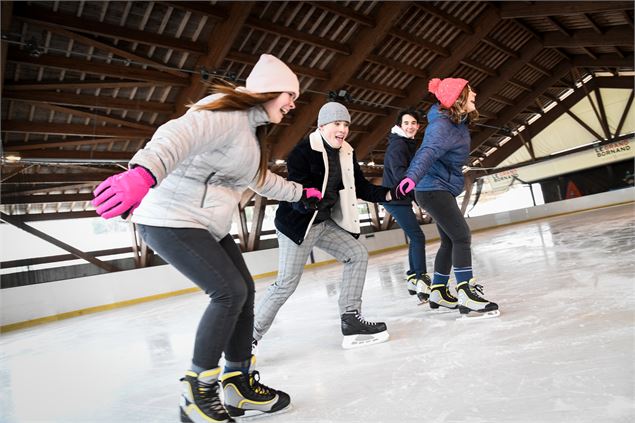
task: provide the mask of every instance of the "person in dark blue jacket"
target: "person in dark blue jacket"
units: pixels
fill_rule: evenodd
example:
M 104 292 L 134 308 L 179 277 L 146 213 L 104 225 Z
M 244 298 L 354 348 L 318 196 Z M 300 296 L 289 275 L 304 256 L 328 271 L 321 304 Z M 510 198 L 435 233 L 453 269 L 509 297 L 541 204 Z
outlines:
M 498 305 L 483 298 L 483 287 L 475 283 L 472 270 L 471 253 L 471 235 L 469 227 L 455 199 L 464 190 L 464 179 L 462 169 L 469 156 L 471 141 L 468 126 L 478 118 L 475 102 L 476 94 L 465 79 L 456 78 L 434 79 L 429 82 L 429 91 L 435 95 L 439 102 L 432 106 L 428 114 L 428 122 L 423 141 L 398 187 L 398 191 L 402 196 L 414 189 L 417 202 L 435 219 L 441 240 L 441 244 L 435 259 L 435 267 L 429 300 L 431 308 L 446 307 L 452 309 L 458 308 L 461 314 L 466 315 L 473 311 L 484 313 L 483 317 L 495 317 L 499 315 Z M 448 288 L 448 280 L 453 265 L 457 284 L 457 298 L 452 295 Z
M 427 301 L 430 291 L 431 280 L 427 272 L 425 245 L 425 236 L 420 226 L 415 213 L 412 208 L 413 197 L 409 197 L 399 200 L 395 200 L 382 206 L 391 214 L 406 234 L 409 240 L 408 258 L 409 268 L 406 274 L 407 289 L 411 296 L 417 294 L 420 301 Z M 383 178 L 383 186 L 391 188 L 399 184 L 404 177 L 409 165 L 417 150 L 418 143 L 415 138 L 420 127 L 419 123 L 421 119 L 419 113 L 413 110 L 407 109 L 400 112 L 397 118 L 396 125 L 392 128 L 388 138 L 388 143 L 384 159 Z

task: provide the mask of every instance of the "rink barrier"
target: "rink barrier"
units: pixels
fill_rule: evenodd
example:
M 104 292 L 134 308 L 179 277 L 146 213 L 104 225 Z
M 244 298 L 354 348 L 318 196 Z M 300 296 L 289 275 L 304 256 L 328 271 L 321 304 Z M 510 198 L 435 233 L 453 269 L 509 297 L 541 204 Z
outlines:
M 90 276 L 41 284 L 4 289 L 0 293 L 0 334 L 66 319 L 196 292 L 201 290 L 170 266 L 166 265 Z M 635 202 L 635 188 L 627 188 L 528 208 L 469 218 L 468 223 L 473 232 L 534 221 L 550 217 L 556 217 Z M 405 235 L 400 228 L 363 235 L 359 239 L 367 246 L 370 256 L 407 248 Z M 254 279 L 272 278 L 277 274 L 278 249 L 269 249 L 244 253 L 245 260 Z M 316 249 L 313 255 L 314 263 L 307 263 L 304 268 L 308 269 L 337 263 L 330 255 Z M 435 225 L 422 225 L 428 243 L 439 238 Z

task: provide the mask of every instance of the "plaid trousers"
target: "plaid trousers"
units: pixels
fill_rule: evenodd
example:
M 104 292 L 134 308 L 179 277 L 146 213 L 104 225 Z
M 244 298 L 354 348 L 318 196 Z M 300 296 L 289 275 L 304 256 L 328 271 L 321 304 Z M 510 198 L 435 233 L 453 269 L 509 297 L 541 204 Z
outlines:
M 340 313 L 357 309 L 361 314 L 362 294 L 366 275 L 368 260 L 368 251 L 362 243 L 331 220 L 327 220 L 313 226 L 300 246 L 281 233 L 277 233 L 279 245 L 279 266 L 277 280 L 269 286 L 266 292 L 255 308 L 254 339 L 260 340 L 269 329 L 279 310 L 296 289 L 302 276 L 305 264 L 313 247 L 317 247 L 325 251 L 344 264 L 343 274 L 338 304 Z

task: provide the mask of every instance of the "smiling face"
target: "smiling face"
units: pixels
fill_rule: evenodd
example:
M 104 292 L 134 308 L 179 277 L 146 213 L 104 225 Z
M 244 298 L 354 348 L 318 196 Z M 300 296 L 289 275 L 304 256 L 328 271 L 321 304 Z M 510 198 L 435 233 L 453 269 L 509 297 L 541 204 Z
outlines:
M 269 118 L 270 122 L 276 124 L 280 123 L 285 115 L 291 110 L 295 108 L 294 98 L 296 94 L 288 92 L 283 92 L 277 97 L 264 103 L 263 106 L 265 109 Z
M 319 127 L 320 131 L 327 142 L 332 148 L 339 149 L 342 145 L 346 138 L 349 132 L 349 122 L 343 121 L 335 121 Z
M 400 127 L 406 135 L 407 138 L 414 138 L 419 128 L 419 124 L 416 118 L 408 114 L 402 116 Z
M 476 110 L 475 100 L 476 98 L 476 94 L 469 85 L 467 87 L 469 91 L 468 90 L 468 95 L 466 100 L 462 106 L 462 112 L 465 113 L 470 113 Z

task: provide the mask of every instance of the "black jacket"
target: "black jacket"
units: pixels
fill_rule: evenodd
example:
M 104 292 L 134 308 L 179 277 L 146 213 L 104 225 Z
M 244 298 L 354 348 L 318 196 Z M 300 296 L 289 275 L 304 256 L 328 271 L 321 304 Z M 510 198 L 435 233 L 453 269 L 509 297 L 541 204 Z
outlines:
M 418 142 L 414 139 L 406 138 L 391 131 L 388 138 L 388 143 L 384 159 L 383 180 L 382 185 L 389 188 L 395 187 L 403 180 L 410 164 L 417 151 L 417 146 Z M 400 200 L 392 201 L 391 204 L 411 204 L 411 199 Z
M 340 163 L 343 176 L 339 192 L 338 204 L 333 207 L 332 219 L 355 237 L 359 237 L 359 219 L 356 208 L 357 197 L 370 202 L 379 202 L 384 201 L 388 189 L 374 185 L 367 181 L 363 175 L 351 146 L 345 142 L 340 151 Z M 300 183 L 305 188 L 311 187 L 322 191 L 327 177 L 325 163 L 328 159 L 325 152 L 315 149 L 320 148 L 324 150 L 323 142 L 317 131 L 296 145 L 287 158 L 288 180 Z M 276 212 L 275 225 L 279 231 L 299 245 L 302 243 L 316 212 L 307 210 L 299 203 L 280 202 Z M 354 178 L 354 185 L 344 189 L 350 176 Z M 334 210 L 336 208 L 343 210 L 341 213 Z M 313 145 L 310 138 L 313 137 Z

